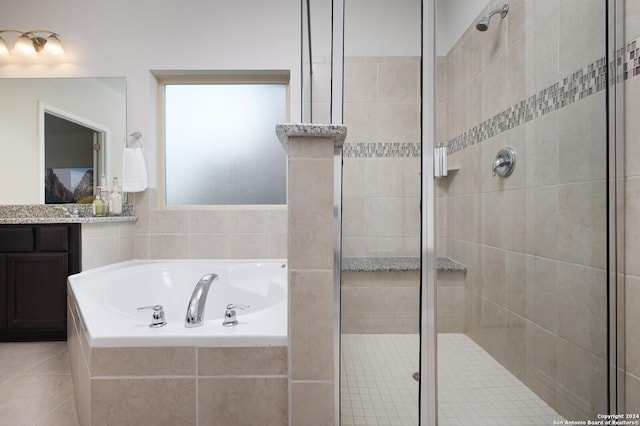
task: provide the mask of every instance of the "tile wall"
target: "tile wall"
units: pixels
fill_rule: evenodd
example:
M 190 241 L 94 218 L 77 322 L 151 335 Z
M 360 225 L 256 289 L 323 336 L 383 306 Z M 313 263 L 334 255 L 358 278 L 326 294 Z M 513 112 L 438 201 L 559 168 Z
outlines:
M 438 251 L 463 263 L 469 267 L 465 280 L 465 332 L 567 419 L 587 419 L 606 411 L 607 398 L 606 223 L 606 150 L 604 33 L 593 28 L 604 28 L 605 4 L 599 0 L 511 0 L 509 15 L 503 20 L 494 18 L 487 32 L 479 32 L 471 25 L 446 57 L 437 58 L 437 142 L 450 146 L 449 166 L 454 169 L 447 178 L 437 180 Z M 515 171 L 509 178 L 492 177 L 492 163 L 498 150 L 507 144 L 516 150 L 518 159 Z M 488 8 L 497 8 L 504 2 L 492 1 Z
M 212 210 L 204 209 L 159 209 L 156 200 L 156 189 L 151 189 L 143 193 L 136 194 L 136 213 L 139 218 L 135 225 L 134 234 L 134 257 L 140 259 L 176 259 L 185 258 L 244 259 L 287 258 L 287 211 L 286 206 L 259 208 L 248 207 L 239 209 L 225 208 Z
M 420 98 L 420 62 L 418 57 L 345 57 L 344 121 L 349 133 L 343 154 L 343 257 L 419 257 L 420 239 Z M 343 333 L 416 333 L 419 326 L 419 274 L 415 272 L 385 273 L 343 273 Z

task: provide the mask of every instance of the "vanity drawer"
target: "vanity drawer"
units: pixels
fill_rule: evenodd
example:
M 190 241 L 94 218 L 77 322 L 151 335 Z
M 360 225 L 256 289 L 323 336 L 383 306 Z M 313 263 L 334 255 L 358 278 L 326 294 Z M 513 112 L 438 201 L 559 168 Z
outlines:
M 0 227 L 0 252 L 29 252 L 33 251 L 34 245 L 33 227 Z
M 68 251 L 68 226 L 59 226 L 51 225 L 49 226 L 40 226 L 35 228 L 35 240 L 36 242 L 35 247 L 37 251 L 47 251 L 51 252 L 62 251 Z

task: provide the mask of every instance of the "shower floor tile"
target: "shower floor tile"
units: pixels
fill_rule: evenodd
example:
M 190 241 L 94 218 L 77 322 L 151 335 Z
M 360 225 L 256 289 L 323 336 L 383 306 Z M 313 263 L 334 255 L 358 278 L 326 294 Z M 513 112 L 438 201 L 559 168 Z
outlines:
M 463 334 L 438 334 L 438 383 L 439 426 L 520 425 L 545 426 L 553 424 L 553 420 L 565 420 L 471 339 Z M 343 334 L 342 341 L 341 425 L 411 426 L 418 425 L 418 384 L 411 376 L 418 370 L 419 338 L 418 334 Z

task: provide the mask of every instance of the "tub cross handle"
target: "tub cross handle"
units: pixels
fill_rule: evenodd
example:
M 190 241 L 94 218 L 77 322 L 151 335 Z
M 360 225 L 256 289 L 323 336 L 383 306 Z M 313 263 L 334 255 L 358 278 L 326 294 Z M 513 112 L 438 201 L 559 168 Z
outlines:
M 152 321 L 149 327 L 154 328 L 162 327 L 166 325 L 165 316 L 162 305 L 155 305 L 151 306 L 140 307 L 136 309 L 139 311 L 150 309 L 154 310 L 152 317 Z

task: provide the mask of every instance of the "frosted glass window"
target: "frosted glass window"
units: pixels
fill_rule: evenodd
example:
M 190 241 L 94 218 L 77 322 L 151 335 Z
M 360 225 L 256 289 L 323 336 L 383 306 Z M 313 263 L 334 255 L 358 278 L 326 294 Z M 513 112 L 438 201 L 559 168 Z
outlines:
M 166 205 L 255 205 L 286 204 L 286 158 L 285 153 L 275 133 L 275 124 L 286 122 L 286 84 L 165 84 L 165 143 Z

